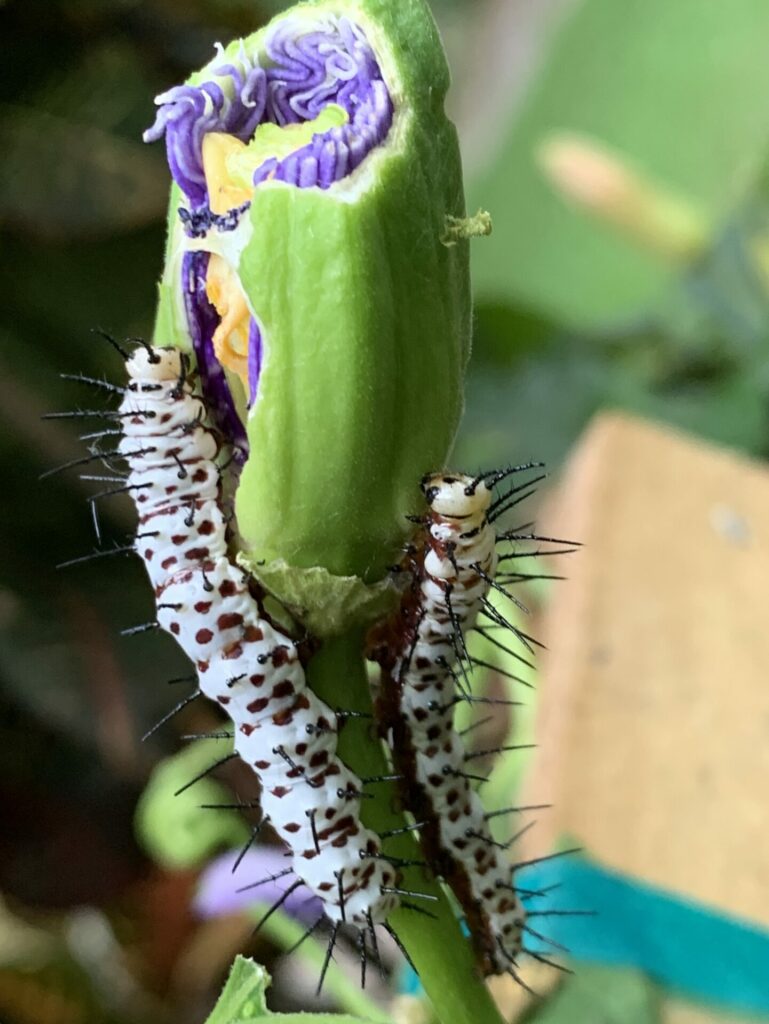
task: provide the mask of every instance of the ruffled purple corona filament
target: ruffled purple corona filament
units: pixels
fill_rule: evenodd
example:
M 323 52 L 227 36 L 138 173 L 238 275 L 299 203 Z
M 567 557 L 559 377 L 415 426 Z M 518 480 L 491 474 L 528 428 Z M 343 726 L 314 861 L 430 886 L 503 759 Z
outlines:
M 242 45 L 237 64 L 223 64 L 214 70 L 214 75 L 223 81 L 208 81 L 199 86 L 185 85 L 176 86 L 155 98 L 159 108 L 155 122 L 143 135 L 144 142 L 153 142 L 165 135 L 169 167 L 174 179 L 188 198 L 193 209 L 207 205 L 208 199 L 202 156 L 203 137 L 210 132 L 223 132 L 234 135 L 245 142 L 252 137 L 256 128 L 264 119 L 267 94 L 267 75 L 260 66 L 250 61 Z
M 156 98 L 159 108 L 156 121 L 143 137 L 152 142 L 165 135 L 170 171 L 191 206 L 180 211 L 187 234 L 201 238 L 209 230 L 234 230 L 247 204 L 223 216 L 213 216 L 209 207 L 202 155 L 203 137 L 210 132 L 225 132 L 248 143 L 260 123 L 293 124 L 315 119 L 330 102 L 346 110 L 348 122 L 319 134 L 283 159 L 269 158 L 254 171 L 253 185 L 274 179 L 301 188 L 327 189 L 353 172 L 372 150 L 384 143 L 393 122 L 393 105 L 378 63 L 362 29 L 342 16 L 323 15 L 313 25 L 304 19 L 286 17 L 266 36 L 264 60 L 248 55 L 242 42 L 236 59 L 213 67 L 210 80 L 200 85 L 179 85 Z M 216 312 L 209 302 L 204 288 L 207 259 L 187 257 L 184 262 L 183 283 L 189 328 L 201 370 L 204 392 L 217 410 L 219 426 L 233 439 L 243 437 L 242 425 L 236 434 L 228 433 L 238 418 L 223 372 L 216 359 L 211 339 L 218 322 Z M 257 323 L 250 323 L 248 364 L 249 405 L 256 397 L 263 358 L 263 340 Z
M 378 64 L 362 30 L 344 18 L 329 19 L 327 30 L 309 32 L 299 37 L 295 35 L 295 24 L 289 19 L 280 24 L 267 40 L 267 52 L 274 65 L 267 70 L 268 88 L 267 117 L 281 125 L 312 120 L 330 103 L 338 104 L 347 112 L 349 120 L 346 124 L 315 135 L 311 141 L 281 161 L 268 160 L 256 170 L 253 181 L 256 185 L 267 179 L 284 181 L 299 187 L 318 187 L 326 189 L 355 170 L 369 152 L 384 141 L 392 124 L 393 106 Z

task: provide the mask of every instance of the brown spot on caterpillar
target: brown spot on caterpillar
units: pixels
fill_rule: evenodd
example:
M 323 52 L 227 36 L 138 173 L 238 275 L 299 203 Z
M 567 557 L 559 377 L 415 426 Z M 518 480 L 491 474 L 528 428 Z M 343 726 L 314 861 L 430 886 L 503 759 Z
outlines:
M 213 638 L 213 634 L 212 631 L 206 628 L 202 628 L 196 632 L 195 639 L 198 644 L 204 645 L 210 643 Z
M 278 645 L 273 650 L 270 656 L 272 664 L 275 668 L 281 667 L 290 661 L 290 650 L 284 645 Z
M 276 699 L 282 698 L 290 695 L 294 693 L 295 689 L 292 682 L 288 680 L 286 680 L 273 687 L 272 693 L 272 697 Z
M 210 601 L 200 601 L 195 603 L 194 608 L 195 611 L 201 614 L 206 614 L 210 611 L 212 604 Z
M 231 613 L 225 613 L 219 616 L 217 620 L 217 626 L 219 630 L 224 630 L 236 627 L 243 623 L 243 614 L 233 612 Z

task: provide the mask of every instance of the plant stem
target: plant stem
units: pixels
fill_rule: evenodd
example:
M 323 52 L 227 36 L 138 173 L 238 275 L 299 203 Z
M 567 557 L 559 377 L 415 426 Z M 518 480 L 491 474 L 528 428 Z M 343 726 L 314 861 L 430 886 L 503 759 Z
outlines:
M 404 872 L 403 888 L 437 897 L 435 902 L 415 898 L 410 901 L 435 915 L 435 919 L 401 908 L 388 920 L 406 949 L 442 1024 L 501 1024 L 502 1019 L 474 964 L 469 943 L 462 933 L 455 915 L 439 884 L 420 868 L 411 868 Z M 315 692 L 332 707 L 371 713 L 372 706 L 363 656 L 363 632 L 355 630 L 328 641 L 310 663 L 308 671 L 310 683 Z M 339 745 L 341 759 L 362 778 L 392 773 L 370 719 L 352 718 L 344 726 Z M 376 798 L 363 800 L 362 815 L 365 824 L 377 832 L 404 825 L 404 819 L 395 810 L 395 791 L 391 783 L 375 783 L 365 788 Z M 387 853 L 405 859 L 421 859 L 421 853 L 413 838 L 406 834 L 387 840 Z

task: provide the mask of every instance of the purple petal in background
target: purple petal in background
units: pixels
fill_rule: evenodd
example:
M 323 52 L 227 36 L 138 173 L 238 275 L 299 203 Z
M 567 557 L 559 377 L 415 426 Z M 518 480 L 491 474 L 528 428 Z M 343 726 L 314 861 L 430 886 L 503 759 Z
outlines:
M 239 857 L 239 851 L 230 851 L 213 860 L 203 872 L 193 904 L 193 910 L 200 918 L 210 918 L 245 912 L 257 905 L 272 906 L 297 878 L 292 874 L 239 893 L 243 887 L 284 871 L 289 864 L 282 848 L 272 847 L 259 847 L 250 849 L 233 875 L 233 867 Z M 323 904 L 316 896 L 309 896 L 307 887 L 299 887 L 282 905 L 283 912 L 307 924 L 314 922 L 323 914 Z

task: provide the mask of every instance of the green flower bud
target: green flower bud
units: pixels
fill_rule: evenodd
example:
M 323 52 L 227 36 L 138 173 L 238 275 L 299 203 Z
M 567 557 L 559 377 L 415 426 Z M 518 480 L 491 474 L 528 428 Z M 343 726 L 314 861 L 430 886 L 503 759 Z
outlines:
M 249 455 L 243 467 L 236 497 L 237 520 L 246 562 L 277 595 L 312 619 L 319 632 L 335 632 L 352 607 L 379 610 L 379 594 L 365 588 L 383 577 L 408 528 L 405 513 L 419 509 L 419 479 L 445 463 L 461 415 L 463 376 L 469 353 L 470 315 L 467 236 L 479 232 L 459 230 L 465 214 L 456 132 L 442 111 L 449 76 L 440 41 L 425 0 L 313 0 L 296 6 L 244 41 L 236 41 L 185 85 L 166 94 L 151 139 L 165 133 L 175 185 L 155 342 L 195 348 L 205 378 L 228 435 L 237 441 L 238 417 L 245 420 Z

